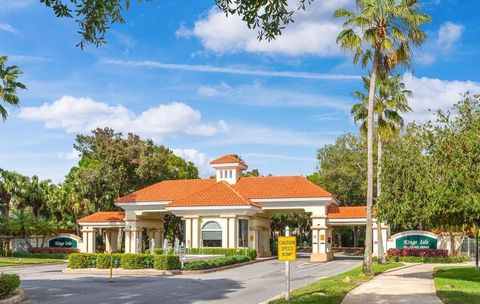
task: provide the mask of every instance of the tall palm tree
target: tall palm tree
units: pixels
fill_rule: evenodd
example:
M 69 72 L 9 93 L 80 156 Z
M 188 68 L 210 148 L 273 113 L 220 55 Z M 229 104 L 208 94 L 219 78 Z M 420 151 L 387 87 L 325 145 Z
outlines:
M 408 104 L 408 97 L 412 97 L 412 92 L 407 90 L 402 80 L 402 76 L 399 74 L 390 77 L 387 73 L 381 73 L 376 86 L 377 88 L 374 100 L 374 117 L 376 114 L 377 148 L 377 200 L 381 193 L 381 183 L 383 143 L 395 136 L 403 129 L 404 122 L 400 113 L 404 113 L 412 111 Z M 354 117 L 355 122 L 362 121 L 360 129 L 362 134 L 367 135 L 368 95 L 361 91 L 354 91 L 352 95 L 361 101 L 353 106 L 351 112 Z M 377 229 L 378 249 L 378 263 L 385 263 L 385 255 L 383 245 L 383 237 L 380 229 Z M 368 92 L 370 80 L 368 77 L 362 77 L 364 87 Z M 381 224 L 377 217 L 377 225 Z
M 393 70 L 399 63 L 408 67 L 411 57 L 411 44 L 420 46 L 426 38 L 426 33 L 420 29 L 421 25 L 431 20 L 430 16 L 419 12 L 419 5 L 416 0 L 356 0 L 357 8 L 355 12 L 345 9 L 335 10 L 333 17 L 338 18 L 344 18 L 344 28 L 337 37 L 337 42 L 341 45 L 342 49 L 355 51 L 353 60 L 355 64 L 361 59 L 362 66 L 366 67 L 371 61 L 370 83 L 369 87 L 367 121 L 367 218 L 365 244 L 365 252 L 363 266 L 363 273 L 373 275 L 372 260 L 372 220 L 371 211 L 373 200 L 373 118 L 375 87 L 378 70 L 383 67 L 388 70 Z
M 18 106 L 19 102 L 19 99 L 17 95 L 17 89 L 26 89 L 26 86 L 21 83 L 17 81 L 18 76 L 23 73 L 14 65 L 10 66 L 6 66 L 8 58 L 7 56 L 0 56 L 0 77 L 1 81 L 0 86 L 0 100 L 2 100 L 6 103 L 13 106 Z M 8 113 L 6 109 L 0 103 L 0 115 L 4 121 L 8 118 Z

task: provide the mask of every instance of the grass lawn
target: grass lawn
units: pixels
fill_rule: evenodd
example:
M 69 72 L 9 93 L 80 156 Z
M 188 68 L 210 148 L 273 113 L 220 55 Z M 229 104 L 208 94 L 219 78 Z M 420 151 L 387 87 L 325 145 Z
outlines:
M 32 264 L 42 264 L 46 263 L 59 262 L 64 260 L 59 259 L 37 258 L 29 258 L 9 257 L 0 257 L 0 267 L 17 266 Z
M 445 304 L 475 304 L 480 303 L 480 271 L 476 271 L 474 267 L 460 267 L 449 266 L 445 267 L 438 267 L 434 269 L 434 278 L 437 294 Z
M 295 290 L 290 293 L 290 301 L 277 300 L 270 303 L 299 303 L 332 304 L 336 304 L 340 303 L 347 293 L 359 285 L 370 280 L 374 276 L 366 276 L 361 273 L 361 265 L 349 271 L 336 276 L 330 277 L 300 288 Z M 380 264 L 374 263 L 374 268 L 375 274 L 379 274 L 389 269 L 395 268 L 404 265 L 401 263 Z

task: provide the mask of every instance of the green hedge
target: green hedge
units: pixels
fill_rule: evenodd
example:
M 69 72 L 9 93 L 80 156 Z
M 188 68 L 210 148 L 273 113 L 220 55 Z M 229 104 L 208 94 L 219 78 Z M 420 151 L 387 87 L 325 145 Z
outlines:
M 163 248 L 154 248 L 154 254 L 163 254 Z M 168 254 L 173 255 L 174 253 L 174 248 L 170 248 L 169 247 L 167 255 Z M 144 253 L 146 254 L 150 254 L 150 249 L 146 249 Z
M 6 297 L 18 288 L 20 284 L 20 279 L 18 275 L 14 274 L 3 274 L 3 272 L 0 276 L 0 298 Z
M 24 258 L 39 258 L 44 259 L 42 258 L 49 259 L 59 259 L 64 260 L 68 259 L 69 254 L 57 253 L 13 253 L 13 257 Z
M 96 266 L 96 259 L 97 255 L 92 253 L 76 253 L 74 254 L 70 254 L 68 258 L 68 267 L 72 269 L 89 268 L 95 268 Z
M 180 269 L 180 263 L 179 256 L 175 255 L 168 254 L 164 255 L 162 254 L 163 255 L 158 255 L 154 256 L 154 262 L 153 267 L 158 270 L 173 270 Z
M 184 270 L 202 270 L 216 268 L 224 266 L 236 264 L 246 262 L 250 260 L 249 256 L 243 255 L 231 255 L 233 256 L 228 256 L 220 258 L 213 259 L 207 260 L 198 260 L 184 263 Z
M 106 269 L 110 268 L 110 264 L 112 263 L 112 268 L 119 268 L 121 265 L 121 258 L 122 254 L 120 253 L 114 253 L 111 255 L 108 253 L 98 253 L 100 254 L 96 254 L 96 268 L 102 269 Z
M 126 253 L 121 255 L 121 268 L 126 269 L 142 269 L 153 268 L 153 256 L 148 254 L 138 254 Z
M 236 256 L 238 255 L 243 256 L 247 256 L 252 260 L 256 258 L 257 254 L 255 249 L 243 248 L 238 249 L 232 248 L 225 248 L 209 247 L 207 248 L 195 248 L 187 249 L 186 252 L 190 254 L 197 254 L 214 255 Z
M 468 258 L 463 256 L 455 257 L 419 257 L 407 256 L 405 257 L 394 256 L 390 257 L 386 257 L 387 261 L 392 262 L 397 262 L 418 263 L 461 263 L 469 260 Z

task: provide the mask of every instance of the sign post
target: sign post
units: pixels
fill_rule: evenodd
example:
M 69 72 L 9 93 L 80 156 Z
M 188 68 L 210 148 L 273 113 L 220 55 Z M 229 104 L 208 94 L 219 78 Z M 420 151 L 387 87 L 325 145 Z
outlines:
M 182 242 L 180 246 L 180 257 L 181 267 L 183 270 L 185 259 L 186 261 L 185 252 L 185 246 L 183 242 Z
M 285 237 L 280 236 L 278 239 L 278 259 L 281 261 L 285 261 L 285 299 L 287 302 L 290 298 L 289 291 L 290 293 L 290 261 L 296 260 L 296 236 L 290 236 L 290 231 L 288 225 L 285 230 Z
M 110 253 L 110 261 L 109 278 L 109 282 L 112 283 L 113 281 L 113 255 L 111 251 Z

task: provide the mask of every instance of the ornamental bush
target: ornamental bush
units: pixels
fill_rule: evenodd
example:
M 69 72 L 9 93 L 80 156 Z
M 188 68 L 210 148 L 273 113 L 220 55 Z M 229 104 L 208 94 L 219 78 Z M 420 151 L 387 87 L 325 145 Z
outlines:
M 18 275 L 16 274 L 3 274 L 3 272 L 0 276 L 0 298 L 8 296 L 10 294 L 18 288 L 20 284 L 20 279 Z
M 162 255 L 158 255 L 154 256 L 153 261 L 153 265 L 154 269 L 161 270 L 173 270 L 180 269 L 180 263 L 179 256 L 175 255 L 167 254 L 163 255 L 162 253 Z
M 184 265 L 184 270 L 202 270 L 215 268 L 230 265 L 246 262 L 250 260 L 249 256 L 243 255 L 235 255 L 231 256 L 228 256 L 220 258 L 213 259 L 207 260 L 199 260 L 187 262 Z
M 73 253 L 75 254 L 70 254 L 68 257 L 68 267 L 72 269 L 91 268 L 95 268 L 96 266 L 96 256 L 98 255 L 91 253 Z
M 78 253 L 81 251 L 77 248 L 64 248 L 46 247 L 33 247 L 28 249 L 29 253 L 38 254 L 42 253 L 45 254 L 65 254 L 65 255 L 73 253 Z
M 398 249 L 392 248 L 387 250 L 387 256 L 394 257 L 396 256 L 403 257 L 448 257 L 448 250 L 440 249 L 431 249 L 409 248 L 402 248 Z
M 68 254 L 58 253 L 15 253 L 14 252 L 13 257 L 24 258 L 39 258 L 44 259 L 42 258 L 49 259 L 57 259 L 64 260 L 68 259 Z
M 106 269 L 110 268 L 111 261 L 113 266 L 111 267 L 116 268 L 120 267 L 121 263 L 121 258 L 122 254 L 120 253 L 114 253 L 111 255 L 108 253 L 98 253 L 100 254 L 96 254 L 96 267 L 100 269 Z
M 126 269 L 142 269 L 153 268 L 153 256 L 148 254 L 138 254 L 126 253 L 121 255 L 121 268 Z
M 239 249 L 231 248 L 223 248 L 213 247 L 209 247 L 207 248 L 192 248 L 187 250 L 188 253 L 193 254 L 217 255 L 234 256 L 240 255 L 247 256 L 252 260 L 256 258 L 257 254 L 255 249 L 245 248 L 237 248 Z
M 469 258 L 467 257 L 462 256 L 454 257 L 420 257 L 408 256 L 404 257 L 398 256 L 389 256 L 388 258 L 387 256 L 387 261 L 392 262 L 396 262 L 417 263 L 461 263 L 469 260 Z

